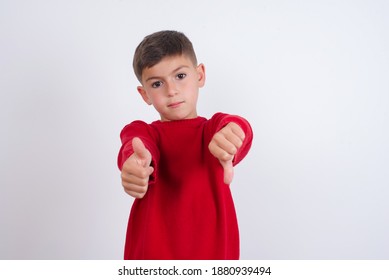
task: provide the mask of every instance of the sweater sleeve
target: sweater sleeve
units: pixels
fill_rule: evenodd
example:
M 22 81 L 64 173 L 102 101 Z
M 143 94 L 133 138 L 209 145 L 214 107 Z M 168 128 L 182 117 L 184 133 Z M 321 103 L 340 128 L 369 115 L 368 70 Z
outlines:
M 248 121 L 240 116 L 221 113 L 216 113 L 210 120 L 211 124 L 210 128 L 211 130 L 212 140 L 213 135 L 227 125 L 228 123 L 233 122 L 237 124 L 241 127 L 245 134 L 245 138 L 242 145 L 237 152 L 233 160 L 233 166 L 237 165 L 247 154 L 251 148 L 253 137 L 253 132 L 251 127 Z
M 119 151 L 117 163 L 120 170 L 122 170 L 123 165 L 126 160 L 133 154 L 132 139 L 135 137 L 139 137 L 147 149 L 150 151 L 152 158 L 151 166 L 153 166 L 154 170 L 150 177 L 149 184 L 155 183 L 155 174 L 157 174 L 158 165 L 159 159 L 160 154 L 157 145 L 157 137 L 153 130 L 149 125 L 142 121 L 134 121 L 124 127 L 120 134 L 122 145 Z

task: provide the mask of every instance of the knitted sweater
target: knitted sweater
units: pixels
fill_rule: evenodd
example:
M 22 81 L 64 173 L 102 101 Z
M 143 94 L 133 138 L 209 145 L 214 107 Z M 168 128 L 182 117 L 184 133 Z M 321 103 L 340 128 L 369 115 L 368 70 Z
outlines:
M 246 120 L 238 116 L 217 113 L 210 120 L 200 117 L 192 119 L 167 122 L 156 121 L 150 124 L 140 121 L 135 121 L 124 127 L 121 133 L 122 146 L 118 158 L 118 165 L 121 170 L 125 161 L 133 152 L 131 142 L 134 137 L 139 137 L 152 155 L 152 164 L 154 171 L 149 180 L 149 187 L 145 196 L 141 199 L 135 199 L 132 207 L 128 223 L 124 259 L 239 259 L 239 236 L 238 225 L 234 205 L 229 186 L 223 183 L 223 169 L 220 163 L 209 151 L 208 146 L 214 134 L 230 122 L 235 122 L 245 131 L 245 139 L 242 146 L 234 157 L 233 164 L 239 163 L 247 154 L 251 146 L 253 135 L 250 125 Z

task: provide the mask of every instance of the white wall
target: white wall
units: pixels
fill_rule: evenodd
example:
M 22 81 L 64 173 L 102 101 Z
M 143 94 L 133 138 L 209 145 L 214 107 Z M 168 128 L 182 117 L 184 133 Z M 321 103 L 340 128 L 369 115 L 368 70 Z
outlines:
M 255 136 L 251 152 L 236 170 L 235 179 L 232 186 L 241 229 L 241 255 L 243 259 L 389 259 L 388 226 L 389 168 L 389 6 L 387 1 L 254 1 L 150 1 L 85 1 L 19 1 L 1 0 L 0 5 L 0 173 L 0 259 L 121 259 L 128 214 L 132 201 L 122 190 L 115 157 L 120 146 L 119 132 L 125 124 L 135 119 L 154 120 L 158 115 L 140 99 L 135 90 L 137 83 L 132 72 L 131 63 L 133 51 L 142 38 L 151 32 L 167 29 L 183 30 L 191 39 L 197 51 L 198 59 L 207 66 L 207 84 L 200 95 L 199 112 L 209 118 L 216 110 L 242 115 L 251 121 Z

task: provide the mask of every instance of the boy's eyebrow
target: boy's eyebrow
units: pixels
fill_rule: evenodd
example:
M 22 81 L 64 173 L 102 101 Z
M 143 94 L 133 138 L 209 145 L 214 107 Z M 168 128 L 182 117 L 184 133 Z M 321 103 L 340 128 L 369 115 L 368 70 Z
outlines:
M 170 74 L 170 75 L 182 69 L 183 68 L 189 68 L 189 66 L 185 65 L 181 65 L 183 66 L 180 66 L 172 71 Z M 150 80 L 157 79 L 157 80 L 162 78 L 163 77 L 153 76 L 148 78 L 147 78 L 145 82 L 149 81 Z

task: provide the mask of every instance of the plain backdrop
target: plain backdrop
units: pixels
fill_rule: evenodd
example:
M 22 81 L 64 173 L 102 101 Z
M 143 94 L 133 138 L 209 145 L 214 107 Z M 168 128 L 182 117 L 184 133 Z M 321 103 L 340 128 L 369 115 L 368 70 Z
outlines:
M 199 61 L 206 65 L 207 81 L 201 92 L 198 107 L 199 114 L 208 118 L 218 111 L 242 115 L 250 121 L 255 135 L 251 152 L 237 168 L 231 188 L 235 199 L 241 234 L 241 259 L 389 259 L 389 131 L 389 1 L 345 1 L 284 1 L 278 0 L 250 1 L 104 0 L 22 1 L 0 0 L 0 259 L 121 259 L 128 216 L 132 199 L 123 192 L 116 160 L 120 144 L 119 133 L 124 125 L 136 119 L 150 122 L 159 118 L 153 108 L 146 105 L 136 91 L 137 82 L 132 71 L 132 58 L 134 50 L 143 37 L 153 32 L 166 29 L 182 31 L 193 41 Z

